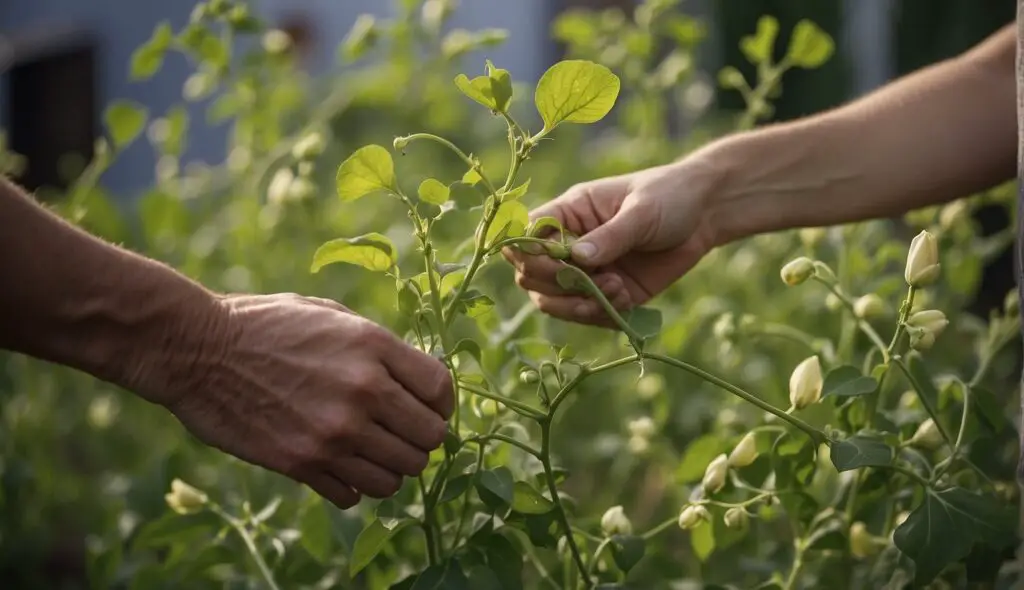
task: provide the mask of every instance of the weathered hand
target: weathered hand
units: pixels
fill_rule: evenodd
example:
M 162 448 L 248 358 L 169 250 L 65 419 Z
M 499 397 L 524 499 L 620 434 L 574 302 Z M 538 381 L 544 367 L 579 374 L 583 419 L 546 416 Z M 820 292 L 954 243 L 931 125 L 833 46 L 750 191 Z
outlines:
M 221 300 L 223 320 L 210 351 L 196 361 L 196 379 L 169 407 L 188 429 L 206 443 L 252 463 L 274 470 L 304 483 L 343 509 L 358 503 L 361 494 L 383 499 L 399 491 L 404 476 L 417 476 L 427 465 L 429 452 L 442 444 L 454 402 L 452 382 L 444 363 L 408 345 L 383 328 L 332 301 L 289 294 L 226 297 Z
M 558 219 L 566 230 L 581 237 L 572 250 L 573 261 L 590 272 L 596 284 L 616 308 L 622 310 L 641 305 L 662 291 L 691 268 L 715 245 L 717 237 L 706 202 L 713 184 L 713 172 L 696 161 L 685 161 L 625 175 L 600 179 L 578 185 L 531 213 L 532 218 L 550 216 Z M 556 317 L 581 323 L 614 327 L 613 323 L 596 300 L 566 291 L 558 285 L 555 275 L 564 263 L 542 255 L 531 255 L 507 248 L 503 255 L 517 268 L 516 279 L 542 311 Z

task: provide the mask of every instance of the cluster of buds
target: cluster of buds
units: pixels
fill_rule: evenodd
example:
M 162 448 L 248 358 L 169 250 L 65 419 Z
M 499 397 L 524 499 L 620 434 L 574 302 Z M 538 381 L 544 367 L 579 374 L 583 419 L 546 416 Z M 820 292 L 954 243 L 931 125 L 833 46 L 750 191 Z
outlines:
M 934 344 L 936 339 L 944 330 L 948 326 L 949 322 L 944 313 L 938 310 L 923 310 L 912 314 L 905 323 L 910 340 L 910 345 L 914 350 L 924 351 L 930 349 Z
M 823 382 L 820 361 L 816 354 L 800 362 L 792 373 L 789 382 L 789 394 L 791 406 L 795 410 L 800 410 L 819 401 L 822 394 Z
M 628 443 L 629 450 L 633 453 L 638 455 L 646 452 L 650 445 L 650 439 L 654 435 L 656 427 L 654 421 L 649 417 L 644 416 L 630 421 L 627 426 L 630 433 L 630 437 Z
M 624 512 L 624 508 L 619 504 L 608 509 L 601 518 L 601 528 L 603 533 L 608 537 L 616 535 L 631 535 L 633 531 L 632 523 Z

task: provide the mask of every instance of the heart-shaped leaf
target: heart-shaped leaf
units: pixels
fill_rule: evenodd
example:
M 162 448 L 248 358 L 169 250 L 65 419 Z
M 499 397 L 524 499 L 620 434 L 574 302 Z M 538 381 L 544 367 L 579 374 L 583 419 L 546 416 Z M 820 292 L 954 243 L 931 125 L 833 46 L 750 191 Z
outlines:
M 393 190 L 396 183 L 393 160 L 389 152 L 382 146 L 371 144 L 358 149 L 339 166 L 336 177 L 337 191 L 342 201 L 352 201 L 380 190 Z
M 316 273 L 325 265 L 341 262 L 358 265 L 373 271 L 387 271 L 397 263 L 397 251 L 391 240 L 382 234 L 374 232 L 353 238 L 339 238 L 325 243 L 315 252 L 311 272 Z
M 599 121 L 613 108 L 620 90 L 620 79 L 606 66 L 584 60 L 567 60 L 555 64 L 545 72 L 538 83 L 535 94 L 535 104 L 543 120 L 545 130 L 549 132 L 563 122 L 582 124 L 587 124 Z

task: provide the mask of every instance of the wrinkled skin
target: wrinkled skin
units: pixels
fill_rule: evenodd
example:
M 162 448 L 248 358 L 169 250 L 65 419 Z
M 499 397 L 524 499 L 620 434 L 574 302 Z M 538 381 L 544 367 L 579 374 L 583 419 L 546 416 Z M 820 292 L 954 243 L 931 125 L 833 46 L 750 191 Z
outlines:
M 442 445 L 454 402 L 453 384 L 443 363 L 403 342 L 390 332 L 332 301 L 289 294 L 232 296 L 220 299 L 224 327 L 218 331 L 219 362 L 210 364 L 187 392 L 168 407 L 204 443 L 304 483 L 343 509 L 355 505 L 362 495 L 378 498 L 390 497 L 400 489 L 404 476 L 418 476 L 427 465 L 430 451 Z

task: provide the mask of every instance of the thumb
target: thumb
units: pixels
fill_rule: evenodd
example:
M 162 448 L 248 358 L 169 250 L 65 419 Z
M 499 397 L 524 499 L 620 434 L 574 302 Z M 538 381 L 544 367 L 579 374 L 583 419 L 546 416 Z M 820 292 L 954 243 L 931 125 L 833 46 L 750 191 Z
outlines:
M 575 261 L 582 265 L 594 267 L 610 264 L 635 248 L 637 244 L 638 227 L 634 212 L 627 208 L 622 208 L 610 220 L 580 238 L 572 247 L 572 255 Z

